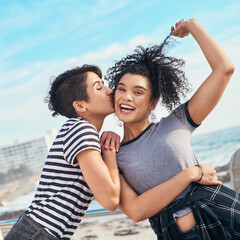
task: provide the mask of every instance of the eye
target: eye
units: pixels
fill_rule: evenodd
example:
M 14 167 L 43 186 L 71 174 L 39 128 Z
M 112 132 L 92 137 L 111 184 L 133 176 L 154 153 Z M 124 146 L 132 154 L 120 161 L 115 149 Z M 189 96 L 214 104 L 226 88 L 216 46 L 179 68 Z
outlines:
M 135 94 L 138 95 L 142 95 L 144 93 L 140 91 L 136 91 Z
M 103 88 L 104 84 L 103 80 L 101 83 L 97 84 L 97 90 L 101 90 Z
M 124 92 L 126 90 L 122 87 L 117 87 L 117 91 Z

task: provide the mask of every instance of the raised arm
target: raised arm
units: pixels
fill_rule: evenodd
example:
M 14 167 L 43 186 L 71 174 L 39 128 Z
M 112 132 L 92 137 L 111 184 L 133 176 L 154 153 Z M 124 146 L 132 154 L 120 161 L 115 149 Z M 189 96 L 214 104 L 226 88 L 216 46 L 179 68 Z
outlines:
M 199 45 L 202 51 L 212 70 L 211 74 L 207 78 L 198 89 L 195 93 L 190 100 L 188 104 L 189 110 L 190 115 L 192 119 L 196 124 L 200 124 L 208 115 L 214 108 L 219 101 L 234 71 L 234 67 L 232 63 L 221 47 L 219 45 L 201 25 L 196 19 L 192 19 L 188 20 L 183 20 L 177 23 L 172 29 L 172 35 L 182 38 L 190 34 L 193 36 Z
M 183 170 L 178 174 L 169 180 L 147 191 L 140 195 L 137 195 L 131 187 L 126 181 L 122 175 L 120 175 L 121 183 L 121 195 L 119 208 L 130 218 L 136 222 L 149 218 L 156 214 L 173 201 L 190 183 L 198 181 L 201 177 L 201 172 L 199 167 L 194 166 Z M 216 178 L 216 172 L 213 165 L 209 164 L 202 164 L 203 171 L 204 175 L 199 183 L 207 185 L 218 185 L 223 183 Z
M 115 155 L 116 155 L 115 150 L 107 150 L 103 152 L 104 162 L 99 151 L 89 149 L 79 153 L 77 157 L 78 162 L 83 174 L 83 175 L 95 198 L 105 209 L 112 211 L 116 210 L 118 206 L 120 198 L 120 182 L 118 168 L 116 162 L 116 158 L 109 157 L 109 153 Z

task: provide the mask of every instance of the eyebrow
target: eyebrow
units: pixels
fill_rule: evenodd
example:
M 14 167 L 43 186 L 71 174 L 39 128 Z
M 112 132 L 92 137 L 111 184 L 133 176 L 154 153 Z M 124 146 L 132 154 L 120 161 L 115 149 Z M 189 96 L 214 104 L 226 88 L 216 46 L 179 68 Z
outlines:
M 135 84 L 134 88 L 139 88 L 144 90 L 147 91 L 147 89 L 142 86 L 136 85 Z M 126 87 L 127 86 L 123 83 L 118 83 L 118 85 L 121 85 Z
M 93 86 L 98 83 L 100 83 L 102 82 L 98 80 L 94 82 L 93 85 Z

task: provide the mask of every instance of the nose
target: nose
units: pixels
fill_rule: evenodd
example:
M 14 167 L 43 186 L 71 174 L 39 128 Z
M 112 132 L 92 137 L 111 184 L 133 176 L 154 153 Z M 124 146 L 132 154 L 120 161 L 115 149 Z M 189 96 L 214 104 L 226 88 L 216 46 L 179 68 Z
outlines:
M 133 99 L 130 91 L 126 91 L 123 95 L 123 100 L 130 101 L 134 100 Z
M 113 90 L 108 87 L 105 86 L 106 90 L 106 94 L 109 96 L 113 94 Z

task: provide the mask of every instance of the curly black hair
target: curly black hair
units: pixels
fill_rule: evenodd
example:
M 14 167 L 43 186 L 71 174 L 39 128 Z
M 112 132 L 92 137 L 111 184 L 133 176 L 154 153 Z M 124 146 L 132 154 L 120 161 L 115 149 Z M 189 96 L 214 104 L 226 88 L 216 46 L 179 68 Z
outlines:
M 127 73 L 138 74 L 147 77 L 150 83 L 151 88 L 152 92 L 151 100 L 160 100 L 161 104 L 169 110 L 171 110 L 175 107 L 180 104 L 180 100 L 181 96 L 186 98 L 186 93 L 189 91 L 187 78 L 185 77 L 185 73 L 181 69 L 185 64 L 184 60 L 175 58 L 175 57 L 166 56 L 164 52 L 166 47 L 174 44 L 175 42 L 171 38 L 171 34 L 165 38 L 161 45 L 155 45 L 151 47 L 146 48 L 139 46 L 134 50 L 133 54 L 127 56 L 119 61 L 115 62 L 115 65 L 107 70 L 105 78 L 108 82 L 111 89 L 112 87 L 114 94 L 118 84 L 123 75 Z
M 73 101 L 83 100 L 87 102 L 89 98 L 88 98 L 86 81 L 87 77 L 87 72 L 92 72 L 97 74 L 102 79 L 102 72 L 97 66 L 84 64 L 82 67 L 77 67 L 73 69 L 66 71 L 55 78 L 54 77 L 51 83 L 51 87 L 47 97 L 45 98 L 44 102 L 48 104 L 48 108 L 53 111 L 52 116 L 61 115 L 70 118 L 78 117 L 73 106 Z

